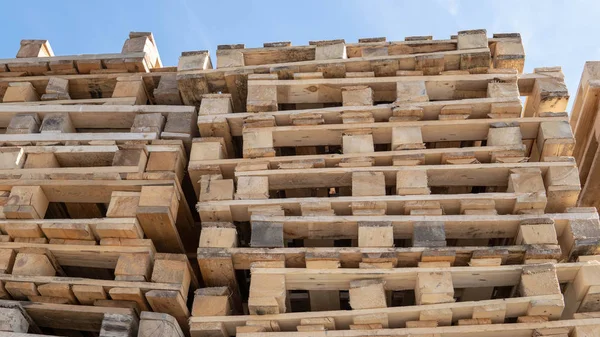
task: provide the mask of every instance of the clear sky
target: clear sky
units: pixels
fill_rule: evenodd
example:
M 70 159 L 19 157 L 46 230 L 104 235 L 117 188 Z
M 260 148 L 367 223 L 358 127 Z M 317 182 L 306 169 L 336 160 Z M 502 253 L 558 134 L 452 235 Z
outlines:
M 176 65 L 181 51 L 210 50 L 215 65 L 214 53 L 218 44 L 244 43 L 248 47 L 261 47 L 263 42 L 291 41 L 293 45 L 306 45 L 308 41 L 343 38 L 348 42 L 357 42 L 357 38 L 385 36 L 390 41 L 403 40 L 404 36 L 421 35 L 433 35 L 435 39 L 444 39 L 460 30 L 486 28 L 489 34 L 504 32 L 518 32 L 522 34 L 526 52 L 525 71 L 530 73 L 534 67 L 562 66 L 573 102 L 584 61 L 600 59 L 600 1 L 548 1 L 506 0 L 486 1 L 434 0 L 390 1 L 364 0 L 329 1 L 325 0 L 275 1 L 240 1 L 148 0 L 143 1 L 115 0 L 90 1 L 86 0 L 29 0 L 25 2 L 6 1 L 2 5 L 4 14 L 1 21 L 0 58 L 15 57 L 21 39 L 48 39 L 56 55 L 120 52 L 123 43 L 130 31 L 150 31 L 154 34 L 164 66 Z

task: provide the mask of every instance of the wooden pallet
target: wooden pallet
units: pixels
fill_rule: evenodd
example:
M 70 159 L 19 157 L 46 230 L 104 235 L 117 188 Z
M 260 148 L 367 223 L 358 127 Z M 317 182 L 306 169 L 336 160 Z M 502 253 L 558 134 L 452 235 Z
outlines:
M 299 325 L 327 324 L 326 330 L 364 329 L 413 327 L 426 326 L 412 321 L 434 321 L 436 325 L 449 325 L 453 322 L 468 325 L 468 319 L 488 319 L 487 324 L 504 322 L 505 318 L 527 316 L 544 316 L 548 319 L 571 319 L 579 309 L 586 311 L 591 304 L 592 293 L 586 294 L 596 282 L 591 276 L 600 266 L 593 262 L 504 266 L 491 265 L 489 260 L 480 260 L 480 267 L 472 259 L 470 267 L 448 267 L 449 263 L 437 258 L 436 262 L 421 262 L 419 268 L 385 269 L 324 269 L 327 259 L 317 259 L 313 262 L 321 267 L 303 269 L 275 268 L 279 263 L 275 261 L 258 263 L 252 268 L 252 278 L 248 303 L 249 316 L 228 316 L 228 293 L 218 293 L 217 289 L 198 291 L 195 297 L 197 311 L 200 315 L 190 320 L 192 334 L 210 331 L 220 336 L 235 335 L 242 332 L 258 332 L 252 328 L 240 328 L 244 326 L 263 326 L 259 331 L 312 331 L 311 326 L 303 330 Z M 294 304 L 302 306 L 302 301 L 294 297 L 292 291 L 308 291 L 309 296 L 325 297 L 325 292 L 338 292 L 348 290 L 348 304 L 353 311 L 338 311 L 340 306 L 331 300 L 321 302 L 321 312 L 291 313 Z M 414 289 L 415 297 L 404 301 L 415 301 L 418 306 L 387 307 L 394 293 Z M 521 297 L 504 300 L 488 300 L 473 302 L 479 296 L 493 294 L 496 287 L 508 287 L 506 294 L 518 293 Z M 564 292 L 564 300 L 559 283 L 567 283 Z M 310 306 L 317 305 L 319 298 L 310 300 Z M 456 296 L 463 297 L 465 302 L 454 302 Z M 371 327 L 358 327 L 357 324 L 375 324 Z M 494 297 L 503 298 L 499 290 Z M 463 289 L 458 296 L 454 289 Z M 212 303 L 208 309 L 202 305 Z M 534 299 L 528 296 L 541 296 Z
M 70 247 L 61 245 L 47 244 L 12 243 L 8 245 L 3 245 L 1 251 L 3 272 L 0 276 L 3 299 L 26 300 L 43 303 L 91 305 L 105 307 L 122 307 L 135 309 L 138 317 L 141 311 L 152 311 L 168 313 L 174 316 L 182 326 L 186 326 L 189 314 L 186 304 L 188 292 L 198 287 L 197 278 L 185 255 L 154 253 L 152 246 L 135 249 L 131 247 L 107 246 L 97 248 L 74 245 Z M 90 255 L 96 255 L 97 262 L 89 263 Z M 69 275 L 85 275 L 89 277 L 74 277 Z M 107 267 L 113 271 L 106 272 Z M 109 279 L 114 274 L 114 280 Z
M 116 72 L 148 72 L 152 69 L 163 67 L 152 33 L 136 32 L 131 32 L 124 44 L 121 53 L 115 54 L 99 54 L 85 55 L 55 56 L 47 40 L 21 40 L 21 46 L 15 59 L 0 59 L 0 76 L 7 77 L 45 75 L 60 75 Z
M 138 180 L 89 180 L 65 179 L 27 180 L 0 180 L 0 189 L 4 191 L 1 199 L 3 203 L 2 210 L 3 217 L 10 220 L 4 221 L 3 230 L 13 241 L 17 238 L 45 242 L 49 239 L 72 239 L 96 242 L 106 238 L 136 239 L 146 237 L 153 239 L 159 251 L 164 252 L 182 253 L 196 246 L 198 237 L 192 214 L 175 175 L 165 180 L 156 179 Z M 69 216 L 90 220 L 85 223 L 63 219 Z M 49 236 L 42 228 L 49 226 L 58 230 Z M 46 222 L 43 217 L 51 214 L 56 220 Z M 109 231 L 102 234 L 97 230 L 98 226 L 104 227 Z
M 319 61 L 348 59 L 355 58 L 373 58 L 385 56 L 420 54 L 483 48 L 488 48 L 493 54 L 486 57 L 491 58 L 495 68 L 513 68 L 522 71 L 524 59 L 524 53 L 519 34 L 494 34 L 493 38 L 488 39 L 485 30 L 477 31 L 464 31 L 448 40 L 433 40 L 431 36 L 420 36 L 408 37 L 403 41 L 397 41 L 387 42 L 385 37 L 359 39 L 359 42 L 346 44 L 344 40 L 310 41 L 308 46 L 292 46 L 290 42 L 278 42 L 264 43 L 262 48 L 245 48 L 244 44 L 226 45 L 220 45 L 217 49 L 217 68 L 226 68 L 247 66 L 268 65 L 309 61 Z M 434 59 L 424 59 L 424 63 L 435 63 Z

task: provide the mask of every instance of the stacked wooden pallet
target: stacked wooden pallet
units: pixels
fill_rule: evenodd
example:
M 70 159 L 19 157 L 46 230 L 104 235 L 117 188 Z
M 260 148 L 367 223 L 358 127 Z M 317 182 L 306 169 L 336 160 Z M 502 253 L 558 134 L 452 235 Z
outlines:
M 265 44 L 265 48 L 219 47 L 216 70 L 178 71 L 180 88 L 218 88 L 228 93 L 196 96 L 200 101 L 198 125 L 202 137 L 193 141 L 188 170 L 199 199 L 197 207 L 202 223 L 198 261 L 206 287 L 196 291 L 190 324 L 192 336 L 408 336 L 561 335 L 594 336 L 589 325 L 599 324 L 598 315 L 582 313 L 596 310 L 593 297 L 600 265 L 594 262 L 600 235 L 600 226 L 596 209 L 575 207 L 580 188 L 577 168 L 572 156 L 574 141 L 565 111 L 568 95 L 560 68 L 543 68 L 522 75 L 524 54 L 518 33 L 487 38 L 485 31 L 465 31 L 451 40 L 435 41 L 427 37 L 409 38 L 404 42 L 387 42 L 383 39 L 365 39 L 355 45 L 339 40 L 317 42 L 295 48 L 284 42 Z M 521 98 L 528 97 L 523 108 Z
M 497 34 L 488 39 L 485 30 L 472 30 L 438 41 L 429 36 L 411 37 L 395 43 L 378 38 L 310 42 L 308 46 L 293 46 L 288 42 L 265 43 L 262 49 L 233 45 L 218 46 L 215 70 L 207 51 L 183 52 L 177 67 L 163 67 L 151 33 L 131 33 L 120 54 L 54 57 L 47 41 L 24 41 L 16 59 L 0 60 L 0 174 L 0 331 L 72 335 L 74 330 L 98 336 L 351 336 L 597 336 L 600 320 L 597 302 L 600 285 L 600 223 L 596 209 L 576 205 L 580 193 L 579 174 L 573 154 L 575 141 L 565 110 L 569 97 L 560 68 L 539 68 L 530 74 L 522 74 L 525 56 L 519 34 Z
M 68 334 L 73 330 L 93 332 L 102 336 L 136 336 L 148 336 L 162 329 L 171 329 L 170 336 L 188 334 L 188 293 L 198 288 L 198 274 L 184 253 L 196 250 L 199 234 L 193 210 L 186 196 L 193 193 L 186 170 L 191 141 L 197 134 L 195 106 L 145 105 L 154 103 L 146 74 L 163 68 L 151 33 L 132 33 L 119 54 L 54 57 L 47 41 L 23 41 L 16 59 L 1 60 L 0 120 L 0 209 L 0 298 L 17 302 L 0 305 L 3 317 L 14 317 L 12 324 L 21 328 L 7 331 Z

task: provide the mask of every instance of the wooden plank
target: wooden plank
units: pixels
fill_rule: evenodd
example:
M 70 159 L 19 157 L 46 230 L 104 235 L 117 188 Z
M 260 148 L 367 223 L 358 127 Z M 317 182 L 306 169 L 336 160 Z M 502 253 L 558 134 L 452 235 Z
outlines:
M 136 115 L 140 114 L 159 113 L 166 117 L 172 112 L 193 112 L 195 107 L 185 106 L 145 105 L 138 106 L 126 105 L 91 105 L 87 102 L 82 101 L 77 105 L 41 105 L 35 106 L 19 104 L 0 104 L 0 127 L 7 127 L 12 117 L 20 113 L 36 113 L 42 120 L 47 114 L 54 113 L 68 113 L 72 123 L 75 128 L 106 128 L 123 129 L 130 128 Z
M 436 186 L 507 186 L 507 179 L 510 170 L 518 168 L 540 168 L 543 175 L 549 167 L 574 167 L 574 162 L 534 162 L 530 163 L 506 163 L 447 165 L 422 165 L 411 167 L 363 167 L 347 168 L 343 167 L 333 168 L 293 169 L 267 170 L 243 172 L 235 172 L 236 178 L 249 176 L 256 177 L 269 177 L 269 190 L 297 188 L 331 187 L 352 186 L 351 174 L 359 172 L 382 172 L 385 177 L 385 185 L 390 186 L 395 185 L 397 172 L 417 170 L 427 172 L 429 187 Z
M 352 215 L 351 208 L 352 203 L 371 202 L 386 204 L 386 215 L 404 215 L 407 203 L 438 202 L 447 214 L 460 214 L 461 200 L 494 200 L 496 209 L 499 214 L 509 214 L 513 212 L 515 204 L 520 195 L 515 193 L 486 193 L 477 194 L 470 193 L 466 194 L 448 194 L 412 195 L 400 196 L 396 195 L 361 197 L 348 197 L 342 196 L 334 198 L 328 198 L 336 215 Z M 250 221 L 249 209 L 253 206 L 281 206 L 287 214 L 294 216 L 301 215 L 301 204 L 307 202 L 318 202 L 324 200 L 321 198 L 287 198 L 283 199 L 241 200 L 210 201 L 198 203 L 196 207 L 205 221 L 220 219 L 220 221 Z M 218 209 L 220 213 L 210 213 Z M 207 212 L 204 217 L 203 212 Z M 228 216 L 228 220 L 223 219 Z
M 253 214 L 251 222 L 276 223 L 283 224 L 284 239 L 360 239 L 360 232 L 361 224 L 367 223 L 382 224 L 392 226 L 394 239 L 411 239 L 413 234 L 415 223 L 419 222 L 428 223 L 440 222 L 444 224 L 445 239 L 494 238 L 516 238 L 519 233 L 521 224 L 541 218 L 538 214 L 503 215 L 435 215 L 431 216 L 421 215 L 350 216 L 269 216 Z M 591 220 L 592 222 L 585 224 L 589 227 L 595 226 L 600 229 L 597 215 L 592 213 L 556 213 L 552 214 L 544 214 L 542 218 L 550 220 L 550 225 L 555 236 L 561 237 L 570 221 Z M 545 242 L 549 244 L 559 244 L 555 242 Z M 384 236 L 379 237 L 383 244 Z
M 392 144 L 392 127 L 420 127 L 424 143 L 425 142 L 487 140 L 489 127 L 494 123 L 509 123 L 518 122 L 521 129 L 522 139 L 536 139 L 540 122 L 566 120 L 553 117 L 539 117 L 541 118 L 513 119 L 508 118 L 496 119 L 458 120 L 432 121 L 373 123 L 311 125 L 302 127 L 296 126 L 267 127 L 261 128 L 261 132 L 272 132 L 273 147 L 295 146 L 342 145 L 340 135 L 356 130 L 368 130 L 372 132 L 374 144 Z
M 133 315 L 132 309 L 118 308 L 112 308 L 88 306 L 44 303 L 24 302 L 19 302 L 39 327 L 62 329 L 66 327 L 76 330 L 99 332 L 105 312 L 127 315 Z
M 415 288 L 418 273 L 437 272 L 451 272 L 454 288 L 471 288 L 497 286 L 513 286 L 519 284 L 524 265 L 509 265 L 507 266 L 475 267 L 445 267 L 432 268 L 428 267 L 412 268 L 380 269 L 318 269 L 278 268 L 252 268 L 252 275 L 284 275 L 287 290 L 345 290 L 350 289 L 350 281 L 377 278 L 385 281 L 385 290 L 411 290 Z M 580 268 L 589 264 L 585 263 L 565 263 L 555 264 L 558 279 L 561 283 L 573 281 Z M 475 272 L 479 277 L 473 278 Z
M 506 317 L 510 318 L 525 315 L 530 302 L 535 299 L 554 299 L 560 297 L 553 295 L 534 297 L 521 297 L 498 300 L 487 300 L 475 302 L 463 302 L 425 305 L 417 306 L 405 306 L 373 309 L 328 311 L 325 315 L 334 319 L 337 330 L 348 330 L 353 322 L 353 318 L 359 316 L 383 314 L 387 316 L 390 328 L 397 328 L 404 327 L 405 322 L 419 320 L 421 312 L 450 309 L 452 314 L 452 321 L 456 322 L 460 319 L 470 318 L 475 307 L 481 306 L 485 307 L 500 303 L 506 303 Z M 263 316 L 255 316 L 251 315 L 241 316 L 216 316 L 190 317 L 191 331 L 193 335 L 198 324 L 212 322 L 223 322 L 229 334 L 233 337 L 236 328 L 257 320 L 269 320 L 277 322 L 282 331 L 294 331 L 302 319 L 309 319 L 323 317 L 324 313 L 320 312 L 300 312 Z
M 442 164 L 444 156 L 453 155 L 471 155 L 481 163 L 490 163 L 494 161 L 494 154 L 498 153 L 507 152 L 519 153 L 523 151 L 524 147 L 519 145 L 514 146 L 489 146 L 454 148 L 437 148 L 417 150 L 381 151 L 366 153 L 352 153 L 317 155 L 303 155 L 259 158 L 261 162 L 267 163 L 270 168 L 275 169 L 280 167 L 280 165 L 292 162 L 316 162 L 323 163 L 325 167 L 335 167 L 345 161 L 368 157 L 373 159 L 373 166 L 392 166 L 395 157 L 399 157 L 424 156 L 424 165 Z M 234 172 L 236 167 L 247 162 L 245 158 L 219 159 L 201 159 L 191 155 L 188 169 L 192 181 L 199 181 L 201 176 L 211 167 L 219 166 L 223 178 L 230 179 L 234 177 Z

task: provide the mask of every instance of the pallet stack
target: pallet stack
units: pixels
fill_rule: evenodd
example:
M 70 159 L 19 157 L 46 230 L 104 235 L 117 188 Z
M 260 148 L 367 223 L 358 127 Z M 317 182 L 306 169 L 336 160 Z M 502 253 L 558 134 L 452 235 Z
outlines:
M 569 97 L 560 68 L 541 68 L 523 75 L 524 53 L 519 34 L 497 34 L 488 39 L 485 30 L 463 31 L 447 40 L 434 40 L 429 36 L 409 37 L 397 43 L 374 37 L 347 44 L 344 40 L 310 42 L 308 46 L 293 46 L 288 42 L 265 43 L 263 49 L 231 44 L 217 47 L 215 70 L 207 51 L 183 52 L 177 67 L 163 67 L 151 33 L 131 33 L 120 54 L 54 57 L 47 41 L 24 40 L 16 59 L 0 60 L 0 127 L 7 129 L 0 137 L 1 236 L 0 249 L 0 331 L 57 335 L 202 337 L 349 336 L 561 336 L 580 337 L 599 336 L 600 223 L 596 209 L 576 205 L 580 193 L 579 174 L 573 154 L 575 141 L 565 110 Z
M 501 34 L 488 39 L 484 30 L 461 32 L 450 40 L 437 41 L 427 37 L 411 37 L 402 42 L 386 42 L 384 38 L 361 39 L 358 44 L 345 44 L 343 40 L 311 42 L 309 46 L 293 47 L 287 42 L 268 43 L 262 48 L 246 48 L 242 45 L 219 46 L 216 70 L 180 71 L 177 76 L 182 96 L 190 102 L 200 100 L 198 124 L 201 137 L 193 141 L 188 170 L 199 199 L 197 207 L 202 223 L 198 261 L 205 287 L 195 293 L 190 326 L 192 336 L 487 336 L 567 336 L 596 336 L 597 318 L 594 296 L 600 265 L 595 263 L 600 230 L 596 209 L 575 207 L 579 191 L 578 171 L 572 155 L 574 140 L 565 110 L 569 98 L 560 68 L 543 68 L 522 75 L 524 55 L 519 34 Z M 192 97 L 186 90 L 191 87 L 228 92 Z M 520 97 L 528 97 L 523 107 Z
M 88 335 L 112 336 L 116 334 L 148 336 L 155 330 L 172 330 L 172 336 L 183 336 L 182 329 L 188 333 L 188 292 L 198 288 L 198 276 L 184 253 L 195 250 L 199 231 L 191 207 L 185 196 L 186 189 L 193 193 L 185 171 L 191 140 L 197 135 L 195 107 L 160 105 L 160 90 L 153 90 L 153 70 L 163 70 L 152 33 L 131 33 L 119 54 L 110 54 L 54 57 L 48 41 L 24 40 L 15 59 L 0 60 L 0 126 L 3 130 L 0 136 L 0 231 L 0 296 L 1 330 L 8 331 L 70 335 L 79 331 Z

